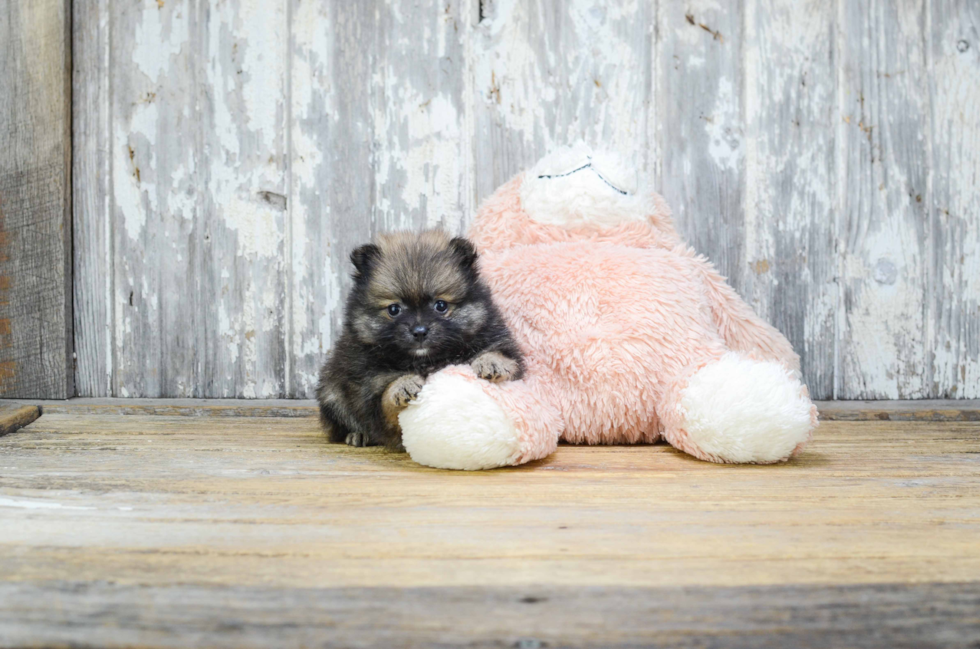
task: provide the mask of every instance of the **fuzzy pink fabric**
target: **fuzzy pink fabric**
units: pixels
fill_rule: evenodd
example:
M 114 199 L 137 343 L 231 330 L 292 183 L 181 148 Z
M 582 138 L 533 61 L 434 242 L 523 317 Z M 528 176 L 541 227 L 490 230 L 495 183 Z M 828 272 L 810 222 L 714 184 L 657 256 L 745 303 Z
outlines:
M 800 361 L 781 333 L 757 317 L 706 260 L 681 241 L 673 226 L 669 209 L 659 196 L 654 197 L 655 210 L 647 222 L 631 222 L 603 230 L 545 225 L 532 220 L 521 208 L 519 175 L 503 186 L 482 205 L 468 234 L 479 250 L 482 273 L 526 357 L 528 368 L 526 380 L 496 385 L 483 382 L 483 388 L 510 415 L 519 431 L 522 447 L 518 464 L 553 453 L 559 437 L 569 442 L 590 444 L 651 443 L 663 437 L 672 445 L 704 460 L 724 461 L 702 451 L 688 439 L 679 402 L 681 391 L 696 371 L 732 350 L 757 360 L 772 360 L 797 373 Z

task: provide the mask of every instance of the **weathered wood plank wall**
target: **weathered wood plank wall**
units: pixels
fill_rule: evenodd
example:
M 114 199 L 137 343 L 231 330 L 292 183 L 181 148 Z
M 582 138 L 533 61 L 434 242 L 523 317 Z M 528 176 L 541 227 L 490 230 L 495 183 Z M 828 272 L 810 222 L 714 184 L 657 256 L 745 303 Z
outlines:
M 4 2 L 0 7 L 0 397 L 65 398 L 74 395 L 72 357 L 72 269 L 70 147 L 71 136 L 70 31 L 70 0 L 39 0 L 30 2 Z
M 309 397 L 319 361 L 338 330 L 349 249 L 380 229 L 440 224 L 461 231 L 483 197 L 552 147 L 579 139 L 619 151 L 634 161 L 669 200 L 688 239 L 712 259 L 759 312 L 783 330 L 802 354 L 807 383 L 818 398 L 980 397 L 980 126 L 980 4 L 966 0 L 855 1 L 733 0 L 648 1 L 550 0 L 301 0 L 255 1 L 154 0 L 126 3 L 75 2 L 75 286 L 78 394 L 96 396 Z

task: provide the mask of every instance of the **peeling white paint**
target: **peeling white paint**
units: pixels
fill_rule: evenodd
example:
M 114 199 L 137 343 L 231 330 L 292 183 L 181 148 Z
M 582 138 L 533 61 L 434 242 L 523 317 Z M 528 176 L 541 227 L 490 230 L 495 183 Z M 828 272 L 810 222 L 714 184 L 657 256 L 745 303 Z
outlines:
M 246 127 L 260 138 L 268 138 L 261 146 L 274 146 L 273 140 L 281 138 L 281 113 L 284 101 L 283 95 L 269 90 L 282 88 L 285 75 L 285 58 L 281 56 L 285 33 L 285 18 L 284 3 L 264 0 L 240 0 L 238 15 L 247 39 L 239 42 L 240 50 L 244 50 L 241 63 L 242 75 L 248 79 L 243 85 L 245 106 Z
M 162 73 L 170 68 L 172 57 L 176 56 L 187 43 L 189 35 L 188 30 L 187 11 L 177 11 L 158 6 L 156 0 L 143 0 L 140 14 L 141 20 L 137 25 L 133 40 L 138 46 L 133 50 L 132 60 L 136 67 L 154 83 L 158 81 Z
M 239 340 L 238 327 L 232 325 L 228 312 L 223 302 L 218 304 L 218 314 L 219 318 L 218 325 L 218 334 L 225 340 L 230 362 L 233 364 L 237 362 L 239 351 Z
M 737 170 L 742 160 L 742 145 L 741 124 L 738 100 L 735 96 L 734 86 L 731 80 L 723 77 L 719 79 L 714 109 L 711 114 L 705 121 L 705 130 L 709 136 L 708 147 L 708 153 L 720 169 Z
M 407 82 L 402 87 L 391 89 L 398 100 L 382 119 L 382 132 L 406 132 L 406 138 L 391 138 L 387 149 L 381 159 L 381 164 L 397 170 L 403 178 L 398 205 L 402 206 L 394 216 L 398 217 L 397 227 L 408 228 L 413 224 L 405 218 L 412 210 L 421 211 L 425 207 L 427 226 L 432 227 L 442 222 L 451 230 L 457 230 L 462 217 L 460 196 L 462 169 L 460 146 L 459 114 L 449 97 L 437 95 L 426 100 Z M 380 178 L 386 180 L 393 177 L 390 171 Z M 387 198 L 379 195 L 379 203 L 384 204 Z M 379 187 L 385 187 L 385 182 L 379 182 Z
M 232 195 L 222 210 L 225 226 L 237 232 L 238 254 L 247 257 L 278 258 L 280 247 L 283 241 L 284 235 L 277 221 L 277 216 L 282 215 L 280 211 L 261 204 L 257 201 L 246 201 Z
M 164 197 L 169 213 L 186 221 L 192 221 L 195 217 L 198 206 L 199 197 L 194 186 L 195 180 L 193 176 L 193 158 L 191 158 L 190 171 L 182 165 L 178 166 L 171 176 L 171 190 Z
M 938 45 L 934 54 L 930 92 L 932 99 L 933 157 L 936 161 L 930 207 L 941 233 L 936 245 L 943 251 L 938 268 L 934 269 L 931 318 L 935 325 L 933 372 L 935 397 L 980 398 L 980 192 L 975 190 L 980 175 L 980 68 L 976 64 L 976 49 L 980 43 L 963 37 L 961 20 L 952 19 L 943 25 L 934 24 L 937 34 L 932 41 Z M 933 5 L 936 15 L 956 15 L 955 9 L 940 0 Z

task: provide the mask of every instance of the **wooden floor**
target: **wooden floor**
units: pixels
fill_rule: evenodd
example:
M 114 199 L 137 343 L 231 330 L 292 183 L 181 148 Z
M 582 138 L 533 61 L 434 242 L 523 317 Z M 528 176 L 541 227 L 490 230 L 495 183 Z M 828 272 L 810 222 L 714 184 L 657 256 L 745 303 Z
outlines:
M 0 646 L 310 646 L 625 647 L 630 646 L 881 647 L 980 647 L 980 421 L 891 421 L 902 417 L 843 415 L 822 424 L 812 445 L 794 462 L 776 466 L 723 466 L 700 462 L 663 445 L 639 447 L 561 447 L 554 456 L 526 467 L 475 473 L 450 472 L 421 468 L 404 455 L 327 444 L 306 412 L 269 417 L 156 414 L 46 407 L 40 419 L 0 439 Z

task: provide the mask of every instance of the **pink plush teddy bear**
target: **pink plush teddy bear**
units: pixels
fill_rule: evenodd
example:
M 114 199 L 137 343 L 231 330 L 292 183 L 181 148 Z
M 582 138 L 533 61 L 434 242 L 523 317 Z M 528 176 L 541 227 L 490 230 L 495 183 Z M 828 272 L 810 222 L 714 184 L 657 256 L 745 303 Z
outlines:
M 704 460 L 729 463 L 773 463 L 787 460 L 804 448 L 817 424 L 817 413 L 800 378 L 798 357 L 778 330 L 762 321 L 703 257 L 679 239 L 668 207 L 659 195 L 639 189 L 636 175 L 614 159 L 595 154 L 582 145 L 559 150 L 499 188 L 481 207 L 468 235 L 480 251 L 480 269 L 527 360 L 524 380 L 494 384 L 476 377 L 468 366 L 451 366 L 429 377 L 418 398 L 400 414 L 404 446 L 416 462 L 433 467 L 473 470 L 520 464 L 550 455 L 561 438 L 569 443 L 608 444 L 651 443 L 663 438 L 676 448 Z

